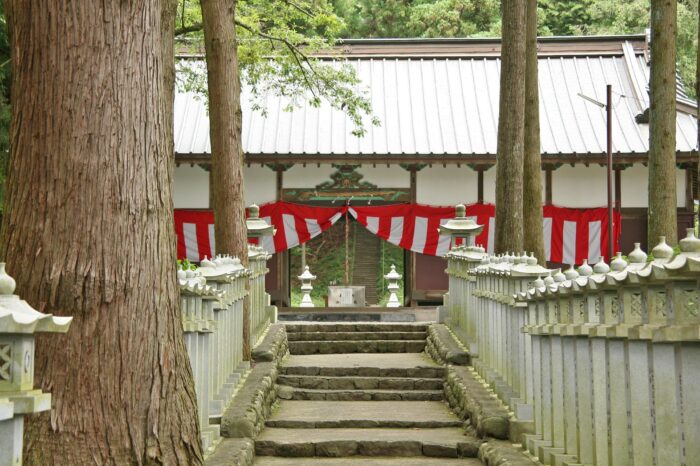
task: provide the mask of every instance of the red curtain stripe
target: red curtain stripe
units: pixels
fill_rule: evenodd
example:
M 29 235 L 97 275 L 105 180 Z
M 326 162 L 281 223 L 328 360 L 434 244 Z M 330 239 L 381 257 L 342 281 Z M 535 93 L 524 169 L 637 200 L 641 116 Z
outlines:
M 329 228 L 347 212 L 372 233 L 405 249 L 424 254 L 443 256 L 449 249 L 451 239 L 439 235 L 438 226 L 456 215 L 454 207 L 433 206 L 418 204 L 400 204 L 385 206 L 361 206 L 317 207 L 284 202 L 263 204 L 260 208 L 260 216 L 277 228 L 274 238 L 263 238 L 259 243 L 270 252 L 281 252 L 308 241 Z M 545 206 L 543 212 L 547 259 L 553 262 L 580 264 L 586 258 L 592 263 L 597 262 L 601 256 L 610 257 L 607 247 L 607 212 L 606 208 L 572 209 L 554 206 Z M 178 258 L 196 261 L 212 256 L 215 252 L 213 213 L 209 210 L 195 210 L 175 209 L 175 226 L 178 242 Z M 481 245 L 491 252 L 493 248 L 493 231 L 495 224 L 495 206 L 491 204 L 472 204 L 467 206 L 466 215 L 485 227 L 476 240 L 476 244 Z M 619 250 L 620 214 L 615 212 L 614 223 L 615 249 Z

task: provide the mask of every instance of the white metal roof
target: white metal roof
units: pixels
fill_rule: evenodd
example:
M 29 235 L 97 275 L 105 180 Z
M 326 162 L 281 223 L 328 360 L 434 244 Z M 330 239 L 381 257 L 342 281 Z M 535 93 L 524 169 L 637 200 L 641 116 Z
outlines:
M 426 58 L 353 58 L 348 60 L 356 69 L 361 81 L 360 88 L 368 90 L 374 112 L 382 126 L 374 127 L 367 121 L 367 133 L 362 139 L 352 135 L 353 125 L 346 115 L 325 103 L 316 108 L 306 104 L 289 112 L 284 110 L 289 101 L 271 94 L 265 98 L 266 117 L 250 108 L 248 89 L 243 91 L 243 143 L 246 154 L 314 156 L 343 155 L 367 156 L 369 162 L 373 155 L 443 155 L 464 156 L 467 164 L 470 155 L 496 155 L 500 59 L 496 57 L 465 57 Z M 539 59 L 540 116 L 542 153 L 546 155 L 599 155 L 605 153 L 606 141 L 605 110 L 581 98 L 579 92 L 604 103 L 606 83 L 613 86 L 613 135 L 614 153 L 641 154 L 648 152 L 648 124 L 637 124 L 634 117 L 649 106 L 648 86 L 649 68 L 645 54 L 621 39 L 620 54 L 601 53 L 573 54 L 566 56 L 544 56 Z M 208 154 L 210 150 L 208 118 L 204 102 L 192 94 L 177 93 L 175 103 L 175 151 L 179 154 Z M 697 126 L 695 116 L 679 110 L 677 121 L 677 151 L 688 152 L 696 148 Z M 682 92 L 679 87 L 679 102 L 694 105 Z

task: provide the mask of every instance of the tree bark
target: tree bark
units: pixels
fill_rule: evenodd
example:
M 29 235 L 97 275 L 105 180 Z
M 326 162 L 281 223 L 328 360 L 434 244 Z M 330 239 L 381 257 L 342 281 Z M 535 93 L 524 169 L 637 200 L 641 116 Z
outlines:
M 537 0 L 527 0 L 526 48 L 525 99 L 524 148 L 523 199 L 524 250 L 528 252 L 533 252 L 540 264 L 546 264 L 544 241 L 542 201 L 542 178 L 540 142 L 538 75 L 537 30 Z
M 677 244 L 676 185 L 676 165 L 675 161 L 676 139 L 676 0 L 651 0 L 651 64 L 650 93 L 650 129 L 649 172 L 648 248 L 653 248 L 657 243 L 660 236 L 665 236 L 669 244 Z
M 240 80 L 238 67 L 235 25 L 235 2 L 228 0 L 201 0 L 204 31 L 208 78 L 210 133 L 212 160 L 212 184 L 211 188 L 215 223 L 215 238 L 216 252 L 220 254 L 229 254 L 239 257 L 244 265 L 247 265 L 247 233 L 245 221 L 245 206 L 243 186 L 243 160 L 241 138 Z M 243 318 L 243 359 L 250 360 L 250 304 L 246 302 Z
M 502 253 L 510 251 L 519 252 L 523 250 L 523 185 L 525 86 L 526 58 L 525 52 L 526 32 L 526 9 L 524 0 L 502 0 L 502 39 L 498 135 L 497 143 L 496 204 L 496 220 L 495 253 Z
M 160 2 L 51 2 L 32 9 L 20 0 L 6 2 L 12 45 L 12 94 L 11 151 L 5 213 L 0 234 L 0 251 L 17 283 L 17 294 L 44 312 L 75 317 L 67 335 L 38 336 L 35 357 L 36 385 L 52 394 L 53 410 L 26 419 L 24 463 L 42 465 L 125 464 L 202 464 L 202 458 L 195 392 L 180 321 L 171 189 L 172 152 L 168 144 L 169 120 L 165 106 Z

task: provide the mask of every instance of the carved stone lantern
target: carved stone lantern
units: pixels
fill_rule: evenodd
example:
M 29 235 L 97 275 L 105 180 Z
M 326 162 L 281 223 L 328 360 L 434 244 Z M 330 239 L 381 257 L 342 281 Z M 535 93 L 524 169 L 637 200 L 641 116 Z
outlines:
M 457 238 L 464 238 L 466 246 L 474 246 L 474 238 L 481 233 L 484 226 L 476 224 L 471 218 L 466 217 L 466 207 L 462 204 L 458 204 L 456 207 L 456 215 L 454 219 L 450 219 L 444 224 L 439 226 L 439 231 L 441 235 L 451 236 L 452 240 L 452 246 L 455 247 Z
M 385 307 L 400 307 L 401 303 L 398 299 L 397 292 L 399 290 L 399 286 L 398 282 L 402 277 L 396 270 L 396 266 L 392 264 L 390 272 L 386 275 L 384 277 L 389 283 L 387 287 L 390 293 L 389 299 Z
M 72 317 L 56 317 L 36 311 L 25 301 L 14 295 L 15 281 L 5 271 L 5 263 L 0 263 L 0 464 L 20 465 L 22 460 L 23 415 L 45 411 L 51 409 L 51 395 L 34 388 L 34 333 L 39 332 L 67 333 Z
M 247 234 L 248 238 L 259 238 L 267 236 L 274 236 L 276 229 L 264 220 L 259 217 L 259 207 L 253 203 L 248 209 L 248 217 L 246 221 Z
M 315 307 L 310 295 L 310 294 L 313 289 L 312 283 L 317 277 L 310 273 L 309 266 L 305 266 L 304 271 L 298 278 L 302 281 L 301 290 L 303 294 L 301 302 L 299 307 Z

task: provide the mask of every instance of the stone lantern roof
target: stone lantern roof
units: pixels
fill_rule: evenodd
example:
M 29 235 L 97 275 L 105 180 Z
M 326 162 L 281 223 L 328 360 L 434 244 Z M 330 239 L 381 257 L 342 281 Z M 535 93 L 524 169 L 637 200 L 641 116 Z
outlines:
M 73 318 L 71 317 L 59 317 L 42 313 L 32 308 L 25 300 L 21 300 L 18 296 L 13 294 L 15 289 L 15 280 L 5 272 L 5 263 L 0 263 L 0 334 L 6 333 L 23 334 L 32 334 L 36 332 L 51 332 L 66 333 Z

